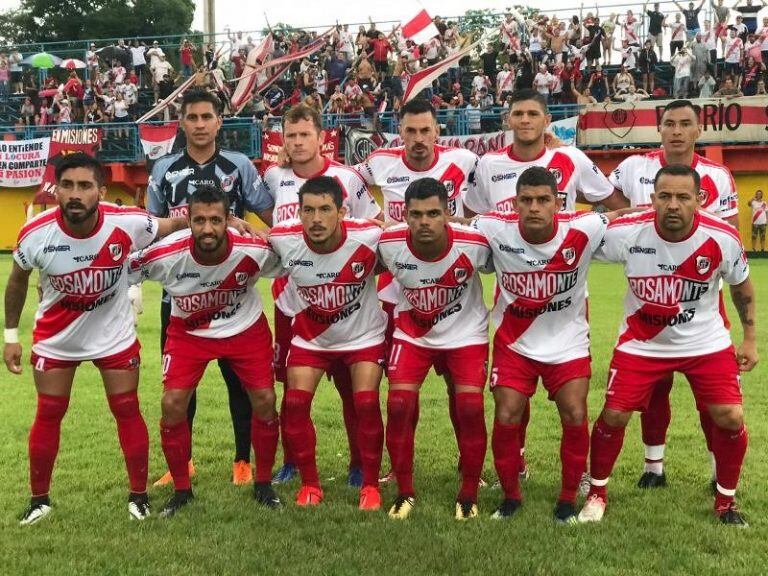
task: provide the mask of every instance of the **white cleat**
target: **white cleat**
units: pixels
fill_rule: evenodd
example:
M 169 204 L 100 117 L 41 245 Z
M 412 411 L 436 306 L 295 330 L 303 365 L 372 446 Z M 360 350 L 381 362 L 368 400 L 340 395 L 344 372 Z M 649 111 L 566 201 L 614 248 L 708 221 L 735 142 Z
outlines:
M 586 502 L 583 507 L 578 516 L 578 521 L 581 523 L 600 522 L 605 514 L 606 502 L 600 496 L 592 495 Z
M 150 509 L 149 502 L 146 498 L 129 501 L 128 508 L 130 520 L 139 520 L 139 521 L 147 519 L 150 515 Z
M 29 526 L 34 524 L 46 517 L 52 512 L 51 506 L 46 504 L 30 504 L 22 516 L 19 522 L 20 526 Z

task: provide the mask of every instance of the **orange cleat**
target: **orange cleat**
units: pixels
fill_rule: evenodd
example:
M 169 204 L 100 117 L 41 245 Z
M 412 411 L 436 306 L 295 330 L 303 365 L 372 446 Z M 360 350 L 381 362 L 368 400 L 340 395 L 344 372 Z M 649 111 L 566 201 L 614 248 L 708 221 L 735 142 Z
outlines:
M 319 505 L 323 499 L 323 492 L 321 488 L 314 486 L 302 485 L 297 494 L 295 502 L 297 506 L 306 507 L 313 507 Z
M 153 483 L 153 487 L 160 487 L 173 484 L 173 479 L 169 470 L 166 473 Z M 188 467 L 189 473 L 190 478 L 194 477 L 196 473 L 193 461 L 191 458 L 188 463 Z
M 381 507 L 381 496 L 377 486 L 365 486 L 360 490 L 359 505 L 359 509 L 365 511 L 378 511 Z
M 253 480 L 253 476 L 252 469 L 249 463 L 243 460 L 240 460 L 233 463 L 233 473 L 232 480 L 233 484 L 239 486 L 251 484 Z

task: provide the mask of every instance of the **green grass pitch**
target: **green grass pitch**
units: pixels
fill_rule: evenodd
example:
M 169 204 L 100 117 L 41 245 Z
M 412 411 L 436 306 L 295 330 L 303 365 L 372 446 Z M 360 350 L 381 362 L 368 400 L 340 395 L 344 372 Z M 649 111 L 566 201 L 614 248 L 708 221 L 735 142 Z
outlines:
M 96 369 L 86 364 L 78 372 L 50 493 L 55 507 L 52 517 L 31 528 L 21 529 L 16 520 L 28 500 L 26 438 L 35 410 L 35 395 L 28 358 L 36 292 L 31 287 L 21 326 L 24 345 L 24 374 L 18 378 L 3 370 L 0 385 L 0 574 L 162 574 L 166 575 L 219 574 L 409 574 L 606 574 L 765 574 L 768 570 L 768 449 L 768 409 L 765 306 L 768 301 L 768 261 L 755 261 L 751 273 L 758 292 L 758 325 L 763 363 L 743 380 L 750 443 L 738 499 L 752 527 L 745 531 L 723 528 L 713 520 L 708 486 L 709 462 L 690 391 L 684 380 L 677 379 L 673 393 L 673 418 L 667 449 L 668 488 L 646 493 L 634 487 L 643 465 L 638 417 L 629 426 L 624 449 L 610 484 L 610 505 L 602 525 L 566 527 L 554 525 L 551 515 L 559 484 L 559 424 L 554 407 L 541 391 L 534 398 L 527 447 L 531 478 L 523 484 L 524 506 L 511 522 L 499 523 L 487 518 L 501 496 L 497 489 L 480 490 L 481 519 L 463 524 L 453 520 L 453 505 L 458 483 L 456 471 L 457 451 L 448 417 L 444 383 L 432 373 L 423 388 L 416 452 L 417 508 L 406 522 L 389 521 L 385 513 L 363 514 L 356 509 L 357 492 L 345 485 L 347 454 L 339 400 L 332 385 L 321 385 L 312 412 L 318 431 L 318 460 L 327 500 L 316 510 L 299 510 L 292 504 L 296 484 L 277 488 L 287 507 L 277 514 L 256 507 L 249 488 L 230 484 L 233 445 L 225 389 L 214 364 L 200 385 L 194 438 L 196 502 L 169 522 L 155 517 L 141 524 L 129 520 L 126 508 L 127 481 L 115 431 Z M 606 372 L 621 315 L 625 284 L 620 266 L 593 264 L 590 276 L 590 309 L 594 374 L 589 402 L 591 419 L 597 416 L 603 400 Z M 153 480 L 166 469 L 160 446 L 159 286 L 144 284 L 145 310 L 138 329 L 143 348 L 140 395 L 151 438 L 150 475 Z M 159 511 L 171 489 L 151 489 L 153 511 Z M 0 267 L 3 288 L 11 266 L 11 256 L 1 256 Z M 260 285 L 269 317 L 273 303 L 265 280 Z M 486 457 L 485 478 L 494 479 L 490 448 Z M 486 413 L 490 432 L 493 400 L 486 394 Z M 383 489 L 385 507 L 394 497 L 393 486 Z M 740 328 L 735 320 L 734 338 L 740 341 Z M 386 380 L 382 385 L 382 403 L 386 395 Z M 489 296 L 491 280 L 484 282 Z

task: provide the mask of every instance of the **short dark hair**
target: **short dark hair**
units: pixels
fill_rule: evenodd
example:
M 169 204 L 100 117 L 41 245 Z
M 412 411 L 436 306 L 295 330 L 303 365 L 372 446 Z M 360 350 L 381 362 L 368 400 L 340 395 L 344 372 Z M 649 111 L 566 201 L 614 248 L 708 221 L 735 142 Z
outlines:
M 510 110 L 514 103 L 531 100 L 536 101 L 542 108 L 545 114 L 548 114 L 548 106 L 546 98 L 536 90 L 532 89 L 522 89 L 522 90 L 513 91 L 510 103 Z
M 219 203 L 223 206 L 225 213 L 229 212 L 230 203 L 228 195 L 222 191 L 219 187 L 209 185 L 205 185 L 196 189 L 189 197 L 187 202 L 189 212 L 193 204 L 215 204 Z
M 294 124 L 301 120 L 308 120 L 313 123 L 318 133 L 322 132 L 322 122 L 320 114 L 313 108 L 304 104 L 299 104 L 290 108 L 282 117 L 282 123 L 283 129 L 287 123 Z
M 415 99 L 409 101 L 400 108 L 400 116 L 401 118 L 408 114 L 418 114 L 429 113 L 436 119 L 436 112 L 434 107 L 431 102 L 425 99 Z
M 298 192 L 300 206 L 303 205 L 303 197 L 308 194 L 317 195 L 330 195 L 333 199 L 334 204 L 339 210 L 343 204 L 343 191 L 338 181 L 334 178 L 327 176 L 319 176 L 307 180 L 300 188 Z
M 548 186 L 551 190 L 553 195 L 557 197 L 558 192 L 556 179 L 552 172 L 546 168 L 541 166 L 534 166 L 528 168 L 521 174 L 516 183 L 516 193 L 519 194 L 523 186 Z
M 659 169 L 655 176 L 654 191 L 657 189 L 660 178 L 665 175 L 674 176 L 685 176 L 693 178 L 695 194 L 698 195 L 701 188 L 701 180 L 697 171 L 687 165 L 681 164 L 668 164 Z
M 441 182 L 433 178 L 428 177 L 415 180 L 408 185 L 404 195 L 406 208 L 410 204 L 411 200 L 423 200 L 432 197 L 437 197 L 444 208 L 447 208 L 448 200 L 448 193 L 445 185 Z
M 668 111 L 685 108 L 689 108 L 693 111 L 698 119 L 701 108 L 689 100 L 683 99 L 678 100 L 674 100 L 668 103 L 664 108 L 662 113 L 662 117 Z
M 222 105 L 220 99 L 214 94 L 205 90 L 197 88 L 193 88 L 184 93 L 182 100 L 181 109 L 182 118 L 185 115 L 187 107 L 192 104 L 202 102 L 207 102 L 211 103 L 216 114 L 220 116 L 222 109 Z
M 84 153 L 75 153 L 63 157 L 56 163 L 55 172 L 55 177 L 57 182 L 61 180 L 62 174 L 67 170 L 78 168 L 87 168 L 92 171 L 98 187 L 102 187 L 105 182 L 105 175 L 103 167 L 100 161 L 95 158 Z

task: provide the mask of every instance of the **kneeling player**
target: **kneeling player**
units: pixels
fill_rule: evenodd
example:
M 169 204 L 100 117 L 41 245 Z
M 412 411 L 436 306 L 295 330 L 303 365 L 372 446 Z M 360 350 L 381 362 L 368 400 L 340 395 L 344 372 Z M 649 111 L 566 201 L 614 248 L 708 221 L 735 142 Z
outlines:
M 589 264 L 593 253 L 600 245 L 608 223 L 608 217 L 597 213 L 560 212 L 563 202 L 558 196 L 556 178 L 545 167 L 530 167 L 522 173 L 516 182 L 516 195 L 512 200 L 516 213 L 493 213 L 477 218 L 476 224 L 491 246 L 500 294 L 492 315 L 497 327 L 493 348 L 493 362 L 490 385 L 494 395 L 495 415 L 492 443 L 495 464 L 505 498 L 492 516 L 497 519 L 510 518 L 521 505 L 519 474 L 521 464 L 519 427 L 529 398 L 535 393 L 539 377 L 552 400 L 556 403 L 562 426 L 561 448 L 562 486 L 554 512 L 555 521 L 573 524 L 576 520 L 575 500 L 588 455 L 589 440 L 586 402 L 591 372 L 585 291 Z
M 307 180 L 299 190 L 299 220 L 289 220 L 271 228 L 270 241 L 296 285 L 302 307 L 292 321 L 293 336 L 287 360 L 288 389 L 286 393 L 283 411 L 285 439 L 300 471 L 302 483 L 295 502 L 301 506 L 318 505 L 324 496 L 319 483 L 315 454 L 316 436 L 310 413 L 313 396 L 322 376 L 340 362 L 350 368 L 354 405 L 358 421 L 356 434 L 361 457 L 363 480 L 359 501 L 360 510 L 379 510 L 381 503 L 377 480 L 382 457 L 383 429 L 378 390 L 385 359 L 384 336 L 387 318 L 378 304 L 374 283 L 377 245 L 381 234 L 379 226 L 360 220 L 344 219 L 343 192 L 335 178 L 323 176 Z
M 193 498 L 188 465 L 188 456 L 191 444 L 190 429 L 186 418 L 189 401 L 211 360 L 226 360 L 242 383 L 252 404 L 251 440 L 256 459 L 254 496 L 259 503 L 270 508 L 278 508 L 281 504 L 270 483 L 279 434 L 279 423 L 275 407 L 272 363 L 273 351 L 271 334 L 255 284 L 260 275 L 279 269 L 279 260 L 264 240 L 241 237 L 227 228 L 228 198 L 221 190 L 205 186 L 197 189 L 188 200 L 189 229 L 176 233 L 131 258 L 130 269 L 140 273 L 141 278 L 159 281 L 171 298 L 171 317 L 162 359 L 163 378 L 162 417 L 160 424 L 162 448 L 175 486 L 175 493 L 160 514 L 169 518 Z
M 29 458 L 32 499 L 21 519 L 21 525 L 33 524 L 51 513 L 49 493 L 52 474 L 59 447 L 61 423 L 67 411 L 76 369 L 81 362 L 92 361 L 100 371 L 110 408 L 115 418 L 130 483 L 129 512 L 132 518 L 145 519 L 150 512 L 146 491 L 148 456 L 148 432 L 140 411 L 137 390 L 139 379 L 140 349 L 133 322 L 124 265 L 131 250 L 144 248 L 155 239 L 185 225 L 182 219 L 155 219 L 143 210 L 100 202 L 105 192 L 103 167 L 96 159 L 80 154 L 67 156 L 56 168 L 58 206 L 31 219 L 20 231 L 5 295 L 5 336 L 4 361 L 10 372 L 20 375 L 22 350 L 18 338 L 18 324 L 26 297 L 30 273 L 35 267 L 40 270 L 41 301 L 35 319 L 31 360 L 37 396 L 37 412 L 29 436 Z
M 603 411 L 593 426 L 590 457 L 592 484 L 588 500 L 579 515 L 581 522 L 600 522 L 606 509 L 608 480 L 622 447 L 625 428 L 633 411 L 647 409 L 656 382 L 681 371 L 688 379 L 698 405 L 706 408 L 714 422 L 712 441 L 716 470 L 715 514 L 722 523 L 747 526 L 733 501 L 747 445 L 747 433 L 744 423 L 739 372 L 752 370 L 758 359 L 755 335 L 754 293 L 742 244 L 735 228 L 697 208 L 701 184 L 699 174 L 687 165 L 669 164 L 660 169 L 655 176 L 652 210 L 619 219 L 610 225 L 600 255 L 608 260 L 623 263 L 629 286 L 625 302 L 625 316 L 611 363 Z M 719 283 L 721 279 L 731 285 L 731 295 L 743 327 L 745 339 L 736 352 L 719 306 Z
M 460 453 L 462 484 L 457 498 L 455 514 L 459 520 L 477 517 L 477 494 L 487 443 L 482 394 L 487 375 L 488 341 L 487 315 L 478 271 L 490 267 L 491 251 L 483 235 L 471 228 L 448 222 L 448 193 L 443 183 L 431 177 L 411 182 L 405 192 L 405 214 L 407 223 L 390 228 L 383 233 L 379 245 L 381 259 L 397 281 L 400 293 L 395 310 L 395 329 L 389 356 L 386 442 L 398 484 L 398 495 L 389 512 L 391 518 L 406 518 L 415 504 L 413 481 L 414 440 L 419 389 L 431 367 L 450 378 L 455 390 L 456 431 Z

